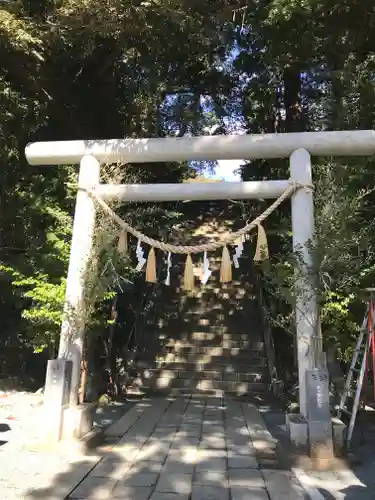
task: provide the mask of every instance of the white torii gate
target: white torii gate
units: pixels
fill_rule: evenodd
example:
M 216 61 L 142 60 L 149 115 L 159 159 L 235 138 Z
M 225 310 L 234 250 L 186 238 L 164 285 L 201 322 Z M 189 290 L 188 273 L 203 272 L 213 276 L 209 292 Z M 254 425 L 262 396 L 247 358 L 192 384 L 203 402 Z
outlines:
M 290 180 L 274 181 L 189 184 L 123 185 L 100 185 L 100 165 L 104 163 L 125 162 L 164 162 L 189 160 L 244 159 L 265 159 L 290 157 L 290 178 L 294 181 L 307 186 L 312 183 L 310 156 L 359 156 L 375 154 L 375 132 L 371 130 L 359 131 L 317 132 L 253 135 L 211 136 L 183 138 L 132 139 L 43 142 L 29 144 L 24 151 L 30 165 L 53 165 L 80 164 L 79 187 L 87 189 L 95 187 L 96 193 L 108 200 L 115 199 L 127 202 L 238 199 L 278 198 L 290 184 Z M 301 296 L 297 297 L 296 312 L 296 326 L 298 353 L 299 393 L 300 413 L 306 418 L 306 395 L 305 378 L 306 370 L 313 368 L 312 351 L 310 347 L 319 328 L 319 321 L 314 286 L 307 270 L 313 266 L 308 243 L 313 238 L 314 228 L 313 194 L 311 190 L 298 189 L 291 198 L 292 214 L 293 248 L 302 253 L 305 271 L 305 279 L 301 280 Z M 94 200 L 82 189 L 77 194 L 66 294 L 66 305 L 69 310 L 79 312 L 83 299 L 84 275 L 91 251 L 95 219 Z M 72 359 L 73 367 L 71 390 L 71 405 L 77 404 L 77 397 L 80 378 L 80 366 L 85 325 L 72 321 L 68 315 L 62 326 L 59 353 L 59 358 Z

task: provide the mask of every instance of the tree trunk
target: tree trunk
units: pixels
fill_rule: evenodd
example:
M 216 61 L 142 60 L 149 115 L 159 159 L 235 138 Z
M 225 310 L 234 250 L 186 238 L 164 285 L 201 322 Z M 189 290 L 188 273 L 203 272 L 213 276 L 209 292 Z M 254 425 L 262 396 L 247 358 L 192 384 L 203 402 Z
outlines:
M 112 385 L 112 389 L 116 388 L 116 394 L 117 392 L 117 368 L 116 361 L 117 349 L 114 348 L 114 338 L 118 315 L 117 304 L 118 299 L 117 294 L 113 301 L 111 309 L 110 317 L 111 323 L 110 323 L 108 339 L 108 363 L 110 378 L 110 384 Z
M 284 95 L 285 117 L 285 132 L 299 132 L 303 130 L 302 110 L 301 101 L 301 76 L 299 64 L 292 63 L 284 69 Z

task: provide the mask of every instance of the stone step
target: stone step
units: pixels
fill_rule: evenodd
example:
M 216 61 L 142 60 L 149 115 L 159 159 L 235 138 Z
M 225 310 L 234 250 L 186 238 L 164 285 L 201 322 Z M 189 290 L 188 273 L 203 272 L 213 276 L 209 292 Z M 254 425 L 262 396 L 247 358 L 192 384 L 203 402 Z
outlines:
M 257 335 L 252 334 L 236 332 L 228 333 L 230 332 L 220 332 L 192 331 L 188 337 L 195 341 L 206 340 L 212 340 L 219 337 L 224 341 L 248 341 L 254 339 L 253 344 L 261 346 L 258 348 L 263 348 L 262 341 L 260 340 L 261 336 L 260 331 Z
M 245 364 L 249 364 L 249 359 L 257 358 L 254 353 L 250 353 L 241 351 L 235 355 L 223 354 L 219 355 L 211 354 L 203 354 L 193 353 L 182 355 L 178 353 L 170 352 L 163 355 L 159 355 L 157 358 L 158 362 L 170 363 L 174 362 L 178 362 L 182 363 L 186 362 L 188 363 L 205 364 L 209 363 L 213 365 L 228 365 L 235 362 Z M 259 359 L 264 359 L 264 356 L 259 356 Z
M 210 348 L 231 349 L 258 350 L 264 350 L 264 342 L 260 339 L 244 339 L 236 340 L 224 338 L 220 335 L 212 335 L 212 338 L 199 339 L 194 334 L 190 336 L 182 336 L 176 340 L 170 338 L 166 339 L 160 339 L 161 345 L 165 348 L 172 348 L 176 352 L 181 350 L 187 353 L 191 348 L 206 347 Z
M 241 315 L 236 317 L 227 314 L 223 315 L 210 316 L 201 314 L 197 314 L 195 315 L 185 315 L 180 318 L 174 318 L 174 320 L 182 329 L 187 328 L 189 329 L 194 328 L 202 328 L 200 327 L 215 329 L 236 329 L 238 328 L 246 330 L 250 322 L 254 324 L 254 326 L 258 324 L 257 319 L 247 318 Z
M 170 339 L 164 344 L 162 341 L 160 344 L 164 352 L 174 352 L 192 354 L 196 353 L 203 354 L 210 354 L 213 356 L 238 356 L 242 352 L 248 355 L 253 352 L 258 351 L 264 351 L 264 343 L 260 340 L 251 343 L 245 347 L 233 347 L 232 345 L 228 345 L 228 341 L 224 341 L 220 342 L 220 340 L 214 339 L 210 341 L 201 341 L 203 344 L 193 340 L 194 339 L 182 339 L 179 341 L 174 342 Z
M 250 358 L 242 361 L 232 360 L 224 365 L 220 364 L 220 363 L 215 366 L 212 362 L 206 363 L 192 362 L 188 362 L 184 360 L 165 361 L 164 359 L 160 359 L 154 362 L 150 368 L 169 369 L 173 370 L 194 371 L 198 372 L 205 371 L 218 370 L 224 373 L 235 373 L 239 372 L 243 373 L 264 372 L 268 370 L 266 358 Z M 146 364 L 141 362 L 137 366 L 141 368 L 147 366 Z
M 222 302 L 224 306 L 240 304 L 244 301 L 248 304 L 251 302 L 255 302 L 257 298 L 255 293 L 242 289 L 232 290 L 230 292 L 226 291 L 217 291 L 215 290 L 209 291 L 202 289 L 190 293 L 187 297 L 188 300 L 203 303 L 215 303 Z M 176 293 L 181 294 L 185 291 L 181 288 L 176 290 Z M 185 302 L 181 301 L 178 303 L 182 304 Z
M 228 307 L 228 305 L 242 305 L 245 301 L 248 305 L 250 302 L 257 303 L 257 296 L 254 291 L 241 288 L 240 289 L 224 290 L 221 288 L 214 288 L 210 290 L 206 288 L 199 289 L 201 290 L 196 290 L 192 295 L 184 296 L 177 295 L 178 298 L 172 299 L 163 305 L 166 309 L 175 311 L 181 308 L 187 309 L 189 307 L 200 307 L 203 305 L 216 305 L 216 309 L 219 309 L 223 307 Z
M 261 394 L 268 392 L 268 384 L 264 382 L 240 382 L 221 380 L 215 380 L 184 378 L 171 378 L 151 377 L 147 379 L 137 379 L 134 384 L 142 390 L 151 390 L 155 392 L 161 391 L 170 393 L 174 390 L 183 391 L 201 392 L 203 393 L 217 395 L 218 393 L 239 396 Z
M 204 371 L 188 370 L 189 369 L 181 370 L 176 370 L 160 368 L 148 369 L 144 371 L 142 378 L 145 379 L 173 379 L 177 378 L 181 379 L 202 380 L 214 380 L 234 382 L 253 382 L 258 383 L 267 381 L 267 374 L 261 371 L 255 371 L 246 373 L 236 372 L 226 372 L 225 370 L 213 369 Z
M 251 329 L 249 326 L 249 320 L 246 325 L 245 321 L 231 321 L 224 324 L 219 324 L 215 325 L 211 324 L 202 325 L 198 325 L 194 322 L 186 322 L 178 320 L 171 320 L 167 322 L 159 321 L 158 323 L 157 332 L 160 338 L 176 338 L 176 335 L 187 338 L 189 336 L 195 340 L 213 339 L 215 335 L 220 336 L 225 340 L 244 340 L 251 339 L 260 340 L 263 338 L 262 329 L 258 322 L 254 321 L 251 323 Z
M 225 398 L 226 400 L 231 399 L 237 399 L 238 397 L 245 398 L 251 397 L 252 400 L 257 399 L 260 401 L 264 399 L 268 391 L 268 387 L 261 386 L 259 389 L 257 387 L 253 387 L 250 391 L 246 390 L 244 391 L 242 387 L 237 388 L 237 392 L 219 389 L 212 389 L 208 390 L 206 389 L 182 388 L 180 387 L 172 388 L 166 391 L 158 389 L 152 391 L 159 393 L 167 394 L 172 397 L 179 397 L 183 396 L 188 397 L 200 397 L 207 398 L 208 395 L 211 398 L 216 398 L 220 399 Z

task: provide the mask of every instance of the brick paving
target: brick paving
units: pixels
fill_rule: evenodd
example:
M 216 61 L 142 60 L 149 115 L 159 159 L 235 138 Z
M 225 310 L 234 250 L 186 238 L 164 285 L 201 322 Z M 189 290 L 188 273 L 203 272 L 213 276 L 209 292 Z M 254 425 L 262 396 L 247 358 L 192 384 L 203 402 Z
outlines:
M 288 500 L 312 500 L 291 471 L 272 469 L 262 457 L 275 448 L 275 441 L 267 429 L 259 411 L 251 404 L 237 401 L 203 397 L 183 397 L 172 400 L 164 399 L 143 400 L 136 405 L 106 431 L 106 443 L 91 456 L 81 456 L 69 447 L 57 452 L 45 451 L 33 452 L 17 447 L 0 448 L 0 500 L 34 500 L 38 499 L 59 500 L 107 500 L 111 499 L 134 500 Z M 310 478 L 323 495 L 320 499 L 372 499 L 374 489 L 367 488 L 351 471 L 310 474 Z

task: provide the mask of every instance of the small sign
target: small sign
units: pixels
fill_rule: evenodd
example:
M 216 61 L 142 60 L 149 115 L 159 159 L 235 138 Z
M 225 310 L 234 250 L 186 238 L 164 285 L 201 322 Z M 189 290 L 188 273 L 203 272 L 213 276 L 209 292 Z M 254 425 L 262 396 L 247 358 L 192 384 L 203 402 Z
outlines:
M 317 459 L 331 459 L 333 455 L 332 427 L 329 400 L 329 377 L 327 369 L 306 370 L 306 394 L 308 430 L 310 457 Z
M 45 405 L 50 406 L 56 406 L 57 408 L 69 403 L 72 368 L 72 362 L 62 359 L 48 360 L 45 390 L 44 397 Z
M 325 369 L 306 370 L 306 387 L 307 407 L 308 419 L 316 422 L 319 421 L 330 421 L 331 418 L 329 404 L 329 378 L 328 371 Z

